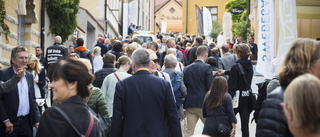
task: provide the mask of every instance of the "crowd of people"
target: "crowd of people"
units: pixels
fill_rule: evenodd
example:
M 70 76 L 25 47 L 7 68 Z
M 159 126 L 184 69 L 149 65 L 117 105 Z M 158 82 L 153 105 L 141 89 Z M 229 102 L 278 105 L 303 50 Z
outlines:
M 204 124 L 202 134 L 214 137 L 228 136 L 232 137 L 236 136 L 236 123 L 241 122 L 241 137 L 249 137 L 249 116 L 254 111 L 256 98 L 252 92 L 251 85 L 253 77 L 253 66 L 257 60 L 257 47 L 253 37 L 249 37 L 248 43 L 244 43 L 241 37 L 227 40 L 221 43 L 208 42 L 204 36 L 197 37 L 193 35 L 171 34 L 157 34 L 158 40 L 148 43 L 142 43 L 136 38 L 127 37 L 122 41 L 122 37 L 111 39 L 105 38 L 103 34 L 99 34 L 91 51 L 85 47 L 83 38 L 72 38 L 73 44 L 68 47 L 62 45 L 61 36 L 55 36 L 55 43 L 47 48 L 44 57 L 40 47 L 36 47 L 35 54 L 29 53 L 25 47 L 19 46 L 12 49 L 11 56 L 11 67 L 0 70 L 0 117 L 3 123 L 0 127 L 0 136 L 12 137 L 19 136 L 45 136 L 49 137 L 64 136 L 76 136 L 80 135 L 94 137 L 106 136 L 117 137 L 124 136 L 128 137 L 151 136 L 189 137 L 193 136 L 199 118 Z M 298 39 L 291 45 L 279 74 L 279 86 L 269 93 L 268 97 L 263 103 L 257 121 L 256 136 L 262 137 L 267 136 L 320 136 L 320 105 L 319 100 L 320 80 L 320 43 L 311 39 Z M 96 118 L 101 116 L 110 118 L 110 129 L 107 133 L 103 131 L 102 123 Z M 51 104 L 39 103 L 39 99 L 47 98 L 47 93 L 51 93 Z M 240 122 L 235 116 L 239 113 Z M 98 115 L 93 115 L 88 109 L 92 111 Z M 49 84 L 48 89 L 45 84 Z

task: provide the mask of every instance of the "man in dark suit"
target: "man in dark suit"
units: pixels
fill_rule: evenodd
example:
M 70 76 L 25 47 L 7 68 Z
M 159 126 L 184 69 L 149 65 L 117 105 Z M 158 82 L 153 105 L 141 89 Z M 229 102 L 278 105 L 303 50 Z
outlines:
M 208 48 L 205 46 L 199 46 L 196 52 L 197 58 L 191 65 L 187 66 L 184 70 L 184 83 L 187 88 L 187 95 L 185 101 L 185 107 L 186 111 L 187 123 L 186 137 L 189 137 L 193 135 L 195 126 L 199 118 L 204 122 L 205 120 L 202 114 L 202 106 L 206 92 L 210 89 L 213 79 L 213 75 L 211 70 L 211 66 L 208 64 L 204 63 L 208 56 Z
M 101 56 L 102 56 L 106 53 L 108 52 L 106 51 L 113 49 L 111 48 L 113 47 L 109 48 L 103 43 L 103 38 L 102 37 L 98 37 L 97 40 L 97 44 L 94 46 L 97 46 L 101 48 Z
M 0 125 L 0 137 L 19 137 L 21 136 L 26 137 L 32 137 L 33 133 L 32 128 L 33 126 L 38 127 L 39 123 L 40 116 L 37 105 L 35 100 L 34 82 L 32 74 L 26 71 L 25 70 L 25 74 L 17 85 L 11 92 L 0 94 L 0 120 L 4 123 Z M 28 54 L 25 48 L 21 46 L 18 46 L 12 49 L 11 58 L 11 62 L 12 66 L 6 69 L 0 70 L 0 81 L 6 81 L 12 77 L 19 69 L 26 66 L 28 58 Z
M 194 40 L 196 40 L 196 45 L 198 45 L 192 48 L 187 52 L 187 56 L 186 58 L 189 64 L 193 63 L 197 58 L 196 52 L 198 47 L 202 45 L 203 41 L 203 38 L 202 37 L 198 37 Z M 210 51 L 209 47 L 206 46 L 208 54 L 208 56 L 212 56 L 212 52 Z
M 178 116 L 175 102 L 171 86 L 169 82 L 151 74 L 148 69 L 151 62 L 150 55 L 146 49 L 141 48 L 134 51 L 132 57 L 132 67 L 135 74 L 117 83 L 114 99 L 113 115 L 111 131 L 111 136 L 116 137 L 163 137 L 169 135 L 173 137 L 182 137 L 180 124 Z

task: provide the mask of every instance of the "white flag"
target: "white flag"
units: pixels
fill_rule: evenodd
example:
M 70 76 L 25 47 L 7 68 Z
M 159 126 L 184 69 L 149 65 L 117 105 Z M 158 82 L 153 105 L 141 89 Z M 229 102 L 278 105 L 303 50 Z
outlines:
M 274 57 L 275 36 L 275 25 L 274 4 L 274 0 L 258 0 L 258 11 L 259 15 L 258 16 L 259 20 L 258 37 L 258 60 L 256 70 L 267 78 L 271 79 L 273 75 L 272 74 L 271 67 L 272 61 Z
M 279 72 L 285 58 L 285 56 L 288 50 L 291 45 L 297 38 L 297 27 L 296 0 L 279 0 L 279 27 L 279 42 L 277 56 L 277 72 Z

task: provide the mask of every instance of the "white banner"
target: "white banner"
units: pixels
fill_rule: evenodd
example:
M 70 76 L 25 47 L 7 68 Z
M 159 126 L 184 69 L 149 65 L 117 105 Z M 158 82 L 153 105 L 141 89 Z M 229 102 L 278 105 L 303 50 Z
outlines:
M 122 23 L 123 23 L 122 25 L 123 29 L 122 27 L 123 32 L 122 34 L 123 38 L 128 35 L 128 29 L 130 25 L 130 18 L 129 14 L 130 16 L 129 11 L 130 13 L 129 8 L 129 7 L 128 3 L 123 3 L 123 18 Z
M 285 58 L 285 56 L 290 46 L 297 38 L 297 27 L 296 0 L 279 0 L 279 26 L 279 41 L 277 55 L 277 73 L 278 73 L 282 65 Z
M 258 11 L 259 15 L 258 16 L 259 20 L 258 37 L 258 60 L 257 64 L 256 71 L 260 73 L 265 77 L 271 79 L 273 76 L 271 69 L 272 60 L 274 59 L 275 33 L 275 25 L 274 4 L 274 0 L 258 0 Z
M 209 41 L 207 42 L 212 42 L 212 40 L 210 36 L 209 36 L 212 30 L 212 20 L 211 13 L 204 5 L 203 8 L 203 29 L 204 35 L 205 35 L 207 40 Z
M 165 35 L 167 28 L 167 22 L 161 22 L 161 33 L 164 33 Z

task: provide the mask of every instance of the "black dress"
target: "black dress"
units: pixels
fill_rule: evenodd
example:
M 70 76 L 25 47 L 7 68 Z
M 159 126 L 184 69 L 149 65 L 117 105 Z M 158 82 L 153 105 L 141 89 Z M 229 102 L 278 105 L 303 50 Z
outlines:
M 225 100 L 223 101 L 222 105 L 217 107 L 210 110 L 205 107 L 206 105 L 205 101 L 204 100 L 203 107 L 203 114 L 204 118 L 206 118 L 204 125 L 204 128 L 202 134 L 204 134 L 208 135 L 212 137 L 230 137 L 230 133 L 224 136 L 225 135 L 220 134 L 217 130 L 218 123 L 215 117 L 215 114 L 219 122 L 227 126 L 232 130 L 232 123 L 236 123 L 237 122 L 234 112 L 232 104 L 232 99 L 230 94 L 226 94 L 225 96 Z

